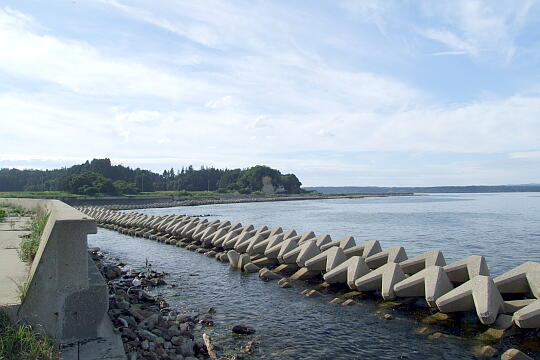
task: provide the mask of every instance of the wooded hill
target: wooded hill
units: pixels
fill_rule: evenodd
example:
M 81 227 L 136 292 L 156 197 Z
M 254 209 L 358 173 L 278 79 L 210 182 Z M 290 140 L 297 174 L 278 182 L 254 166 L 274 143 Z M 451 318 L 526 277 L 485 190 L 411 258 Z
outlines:
M 134 169 L 121 165 L 112 165 L 109 158 L 91 160 L 79 165 L 59 169 L 47 170 L 27 169 L 23 170 L 6 168 L 0 169 L 0 191 L 61 191 L 92 196 L 100 194 L 109 195 L 134 194 L 141 192 L 166 191 L 199 191 L 238 192 L 246 194 L 261 191 L 263 185 L 262 178 L 266 176 L 271 177 L 274 188 L 290 194 L 302 192 L 301 183 L 294 174 L 283 174 L 278 170 L 265 166 L 260 165 L 245 169 L 218 169 L 211 167 L 202 167 L 196 171 L 192 166 L 175 171 L 174 169 L 166 170 L 161 174 L 138 168 Z

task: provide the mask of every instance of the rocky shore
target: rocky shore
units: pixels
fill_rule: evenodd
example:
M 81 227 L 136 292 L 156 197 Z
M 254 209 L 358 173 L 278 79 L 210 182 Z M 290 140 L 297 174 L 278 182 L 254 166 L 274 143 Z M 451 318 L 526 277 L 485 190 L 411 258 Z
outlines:
M 129 360 L 143 359 L 148 360 L 185 360 L 214 359 L 226 360 L 241 359 L 240 354 L 219 357 L 217 353 L 220 349 L 212 344 L 209 334 L 203 333 L 200 339 L 196 339 L 194 329 L 213 326 L 213 314 L 217 311 L 211 307 L 206 313 L 184 312 L 172 309 L 164 298 L 150 295 L 150 290 L 168 284 L 165 280 L 167 273 L 154 271 L 148 266 L 141 270 L 133 270 L 118 260 L 105 253 L 101 252 L 99 248 L 90 248 L 89 253 L 107 282 L 109 293 L 109 315 L 115 328 L 121 335 L 126 355 Z M 239 334 L 248 334 L 255 330 L 243 325 L 237 325 L 232 328 L 232 333 Z M 243 348 L 252 351 L 254 344 L 248 340 Z

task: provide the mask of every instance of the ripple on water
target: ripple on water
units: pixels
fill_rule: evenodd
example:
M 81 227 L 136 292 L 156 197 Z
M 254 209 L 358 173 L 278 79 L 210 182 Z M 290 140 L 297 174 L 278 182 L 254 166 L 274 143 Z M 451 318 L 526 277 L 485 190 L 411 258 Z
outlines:
M 250 359 L 464 359 L 472 358 L 473 342 L 459 339 L 432 340 L 413 332 L 421 325 L 409 316 L 398 316 L 392 321 L 381 320 L 375 313 L 379 308 L 373 300 L 360 301 L 359 305 L 348 307 L 327 304 L 333 294 L 323 294 L 323 298 L 308 298 L 298 293 L 304 288 L 295 283 L 291 289 L 280 289 L 275 282 L 259 281 L 257 274 L 246 274 L 229 270 L 228 265 L 187 250 L 100 229 L 98 234 L 89 236 L 90 246 L 98 246 L 134 266 L 143 266 L 147 257 L 158 269 L 172 273 L 169 282 L 175 283 L 178 288 L 158 290 L 170 299 L 171 305 L 184 309 L 203 310 L 216 307 L 215 327 L 208 330 L 220 346 L 238 349 L 245 339 L 259 339 L 261 343 Z M 194 214 L 221 214 L 209 217 L 269 226 L 281 226 L 285 229 L 293 228 L 300 232 L 313 230 L 317 233 L 330 233 L 334 238 L 352 234 L 359 242 L 365 239 L 379 239 L 383 247 L 403 245 L 410 257 L 429 249 L 442 249 L 448 262 L 455 261 L 474 253 L 486 256 L 492 274 L 497 275 L 527 260 L 539 259 L 540 245 L 537 241 L 540 227 L 540 199 L 523 194 L 497 194 L 492 196 L 466 195 L 425 196 L 414 198 L 346 199 L 317 201 L 211 205 L 195 207 L 143 210 L 153 214 L 183 213 Z M 258 329 L 252 338 L 231 337 L 230 329 L 239 322 Z

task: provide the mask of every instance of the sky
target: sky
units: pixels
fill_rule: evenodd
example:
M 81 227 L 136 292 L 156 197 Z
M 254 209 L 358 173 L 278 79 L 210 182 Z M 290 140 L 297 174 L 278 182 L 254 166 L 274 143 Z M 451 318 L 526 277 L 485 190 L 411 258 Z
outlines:
M 113 163 L 158 171 L 190 165 L 237 169 L 262 164 L 296 174 L 305 186 L 414 186 L 540 183 L 540 1 L 530 0 L 357 0 L 246 0 L 242 1 L 120 0 L 0 0 L 0 167 L 33 168 L 56 168 L 80 163 L 88 159 L 109 157 Z

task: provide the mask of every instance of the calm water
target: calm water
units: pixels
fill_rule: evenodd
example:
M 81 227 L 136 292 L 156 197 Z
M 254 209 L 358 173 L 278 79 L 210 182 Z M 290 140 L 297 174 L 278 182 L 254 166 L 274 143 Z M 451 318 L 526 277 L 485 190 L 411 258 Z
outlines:
M 245 358 L 263 359 L 472 359 L 472 348 L 479 344 L 472 340 L 457 339 L 431 340 L 414 332 L 420 325 L 409 311 L 394 311 L 395 320 L 390 321 L 380 320 L 375 313 L 381 310 L 381 304 L 371 299 L 362 300 L 358 306 L 346 307 L 327 304 L 336 294 L 324 294 L 323 298 L 307 298 L 298 293 L 308 285 L 299 282 L 291 289 L 280 289 L 275 282 L 261 282 L 256 274 L 245 274 L 230 270 L 227 265 L 193 252 L 144 239 L 134 238 L 101 228 L 98 233 L 89 237 L 90 246 L 98 246 L 134 266 L 141 266 L 147 257 L 157 269 L 171 273 L 170 283 L 178 284 L 178 288 L 161 290 L 172 305 L 191 310 L 204 310 L 214 306 L 217 311 L 215 327 L 205 330 L 214 335 L 216 342 L 226 348 L 239 348 L 246 338 L 235 338 L 230 335 L 232 325 L 242 323 L 255 327 L 258 333 L 252 338 L 261 341 L 257 351 Z M 210 218 L 225 219 L 255 225 L 279 226 L 299 232 L 313 230 L 316 234 L 329 233 L 334 239 L 346 235 L 353 235 L 358 243 L 368 239 L 378 239 L 383 248 L 402 244 L 410 257 L 431 249 L 442 249 L 448 263 L 473 254 L 485 255 L 493 276 L 529 260 L 540 261 L 540 194 L 519 193 L 515 194 L 441 194 L 412 197 L 328 200 L 214 205 L 141 210 L 149 214 L 210 214 Z M 452 334 L 460 334 L 462 329 L 441 329 Z

